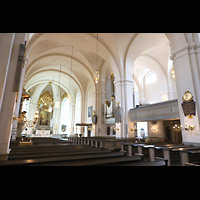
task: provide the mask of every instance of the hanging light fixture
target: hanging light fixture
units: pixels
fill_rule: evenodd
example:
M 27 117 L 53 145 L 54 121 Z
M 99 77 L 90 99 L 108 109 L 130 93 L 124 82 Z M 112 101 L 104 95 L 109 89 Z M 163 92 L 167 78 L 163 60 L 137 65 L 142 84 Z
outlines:
M 175 70 L 173 65 L 171 68 L 171 74 L 173 79 L 176 80 L 175 74 Z
M 73 53 L 73 45 L 72 48 L 72 52 L 71 61 L 70 74 L 69 87 L 68 99 L 71 99 L 71 77 L 72 67 Z
M 97 70 L 98 64 L 98 32 L 97 35 L 97 45 L 96 58 L 96 70 L 94 74 L 93 75 L 95 83 L 98 83 L 100 75 L 99 71 Z
M 60 100 L 59 102 L 60 96 L 60 82 L 61 68 L 61 64 L 60 66 L 59 79 L 59 86 L 57 96 L 57 101 L 55 102 L 55 106 L 56 108 L 60 108 Z
M 98 83 L 100 74 L 99 73 L 97 69 L 94 74 L 93 74 L 95 82 L 96 83 Z

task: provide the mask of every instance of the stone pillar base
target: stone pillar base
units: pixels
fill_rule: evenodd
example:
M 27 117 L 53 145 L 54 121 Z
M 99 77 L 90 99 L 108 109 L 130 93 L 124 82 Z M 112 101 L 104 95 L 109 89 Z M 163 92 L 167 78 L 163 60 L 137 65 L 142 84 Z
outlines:
M 0 161 L 3 161 L 8 160 L 8 156 L 9 154 L 11 149 L 9 149 L 9 152 L 5 154 L 0 154 Z
M 0 161 L 3 161 L 8 160 L 8 155 L 10 154 L 0 154 Z

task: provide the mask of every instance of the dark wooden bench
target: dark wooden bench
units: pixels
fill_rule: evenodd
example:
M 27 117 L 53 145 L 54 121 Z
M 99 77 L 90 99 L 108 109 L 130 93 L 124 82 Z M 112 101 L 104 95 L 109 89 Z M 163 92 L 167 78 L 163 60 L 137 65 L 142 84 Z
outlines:
M 185 166 L 185 163 L 189 163 L 193 162 L 198 161 L 200 160 L 200 146 L 189 146 L 191 147 L 183 148 L 178 148 L 173 150 L 173 151 L 180 152 L 181 161 L 181 165 L 184 166 Z
M 59 165 L 66 162 L 77 161 L 82 160 L 102 158 L 108 158 L 119 157 L 124 156 L 124 153 L 120 152 L 115 152 L 117 153 L 110 153 L 87 155 L 72 155 L 66 156 L 48 157 L 32 159 L 26 159 L 12 160 L 4 161 L 0 162 L 0 166 L 14 166 L 21 165 L 19 166 L 28 165 L 45 165 L 48 163 L 58 163 L 58 165 Z
M 145 161 L 149 161 L 151 162 L 155 161 L 155 157 L 162 157 L 162 154 L 158 154 L 158 152 L 156 155 L 155 149 L 156 145 L 165 145 L 163 146 L 167 145 L 165 143 L 161 143 L 157 142 L 158 143 L 146 142 L 148 143 L 138 144 L 133 144 L 133 150 L 135 146 L 136 148 L 137 146 L 137 152 L 140 153 L 144 154 L 144 159 Z M 135 150 L 136 152 L 136 149 Z
M 127 157 L 123 154 L 120 156 L 115 157 L 113 156 L 108 158 L 104 157 L 100 158 L 96 158 L 92 160 L 82 160 L 71 162 L 60 163 L 50 164 L 48 165 L 59 166 L 112 166 L 119 165 L 123 163 L 138 162 L 142 160 L 142 156 L 144 156 L 140 154 L 132 156 L 133 157 Z M 117 153 L 113 153 L 113 155 L 115 154 Z M 117 155 L 119 153 L 118 151 Z
M 10 156 L 17 155 L 26 155 L 46 153 L 52 153 L 73 152 L 85 151 L 89 151 L 94 148 L 86 146 L 77 146 L 79 147 L 63 148 L 64 147 L 58 148 L 44 148 L 34 149 L 36 148 L 30 149 L 26 149 L 22 150 L 24 149 L 16 150 L 17 149 L 13 150 L 11 148 L 10 154 L 9 152 L 8 158 L 10 158 Z
M 128 156 L 130 157 L 136 154 L 144 154 L 144 158 L 142 159 L 146 160 L 155 161 L 154 157 L 156 156 L 152 156 L 152 153 L 155 153 L 151 151 L 153 150 L 151 149 L 155 147 L 154 146 L 150 144 L 142 143 L 122 143 L 121 146 L 121 150 L 122 152 L 127 150 L 128 151 Z M 126 148 L 127 146 L 127 149 Z
M 138 162 L 129 164 L 119 165 L 122 166 L 167 166 L 167 160 L 165 159 L 161 159 L 156 157 L 156 160 L 152 162 Z
M 47 145 L 49 146 L 43 145 L 45 146 L 26 146 L 20 147 L 16 146 L 18 147 L 14 146 L 16 147 L 11 147 L 11 150 L 16 151 L 22 151 L 31 150 L 35 150 L 39 149 L 37 150 L 48 149 L 64 149 L 79 148 L 92 148 L 92 147 L 85 145 Z
M 184 164 L 186 166 L 200 166 L 200 150 L 190 150 L 188 153 L 187 163 L 186 161 Z
M 163 157 L 167 159 L 168 161 L 168 166 L 171 166 L 173 163 L 178 162 L 178 166 L 180 161 L 181 161 L 181 157 L 179 151 L 181 149 L 185 149 L 189 147 L 189 148 L 193 147 L 191 145 L 175 144 L 170 144 L 172 145 L 160 146 L 156 146 L 155 149 L 162 150 L 163 152 Z
M 95 145 L 94 142 L 94 140 L 106 140 L 113 139 L 116 137 L 114 136 L 112 137 L 68 137 L 68 140 L 71 142 L 73 142 L 73 144 L 84 144 L 91 145 Z
M 31 138 L 24 137 L 20 138 L 17 138 L 16 141 L 11 141 L 11 147 L 14 146 L 18 146 L 22 144 L 23 142 L 27 143 L 25 142 L 30 142 L 31 140 L 32 145 L 51 145 L 49 144 L 56 145 L 65 145 L 73 143 L 71 142 L 66 140 L 62 140 L 57 138 L 46 138 L 38 137 L 40 138 L 35 137 Z
M 72 155 L 81 155 L 98 154 L 109 153 L 112 151 L 110 150 L 103 150 L 97 149 L 91 150 L 91 149 L 89 150 L 74 151 L 56 152 L 52 151 L 48 152 L 43 152 L 35 153 L 29 154 L 31 153 L 23 154 L 13 154 L 8 156 L 8 160 L 21 159 L 30 159 L 34 158 L 51 157 L 63 156 Z
M 124 151 L 126 146 L 128 147 L 128 156 L 132 156 L 135 153 L 144 154 L 144 161 L 148 161 L 152 162 L 156 160 L 154 159 L 157 157 L 165 158 L 167 161 L 168 159 L 168 164 L 170 167 L 172 161 L 180 160 L 180 155 L 170 151 L 172 150 L 181 147 L 183 148 L 190 147 L 192 146 L 187 146 L 182 144 L 174 143 L 153 143 L 149 142 L 151 143 L 122 143 L 121 147 L 121 151 Z

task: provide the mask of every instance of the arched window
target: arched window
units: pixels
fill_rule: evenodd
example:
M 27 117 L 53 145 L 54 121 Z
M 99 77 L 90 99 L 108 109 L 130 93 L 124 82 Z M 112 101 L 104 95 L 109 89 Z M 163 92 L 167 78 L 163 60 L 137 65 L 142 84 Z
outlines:
M 154 82 L 156 82 L 157 78 L 156 73 L 155 73 L 151 71 L 146 75 L 146 84 L 150 84 Z
M 81 102 L 80 95 L 78 92 L 76 99 L 76 103 L 75 106 L 76 104 L 75 109 L 75 125 L 77 123 L 81 123 Z M 80 126 L 76 126 L 78 127 L 74 126 L 78 129 L 77 130 L 76 133 L 80 134 Z
M 28 102 L 26 98 L 23 102 L 22 111 L 22 112 L 24 111 L 28 112 L 24 115 L 27 117 L 28 115 L 29 105 L 29 100 Z
M 68 130 L 72 129 L 71 128 L 71 116 L 70 103 L 70 99 L 69 99 L 66 97 L 65 97 L 62 102 L 61 113 L 61 125 L 63 124 L 67 125 L 67 130 Z M 64 133 L 69 132 L 67 131 Z
M 198 36 L 200 42 L 200 33 L 198 33 Z

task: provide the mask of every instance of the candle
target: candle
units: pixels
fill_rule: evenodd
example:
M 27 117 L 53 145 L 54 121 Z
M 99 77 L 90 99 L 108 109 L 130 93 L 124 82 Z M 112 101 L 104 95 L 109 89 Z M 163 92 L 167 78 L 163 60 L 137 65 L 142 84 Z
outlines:
M 185 127 L 187 128 L 187 123 L 185 123 Z

